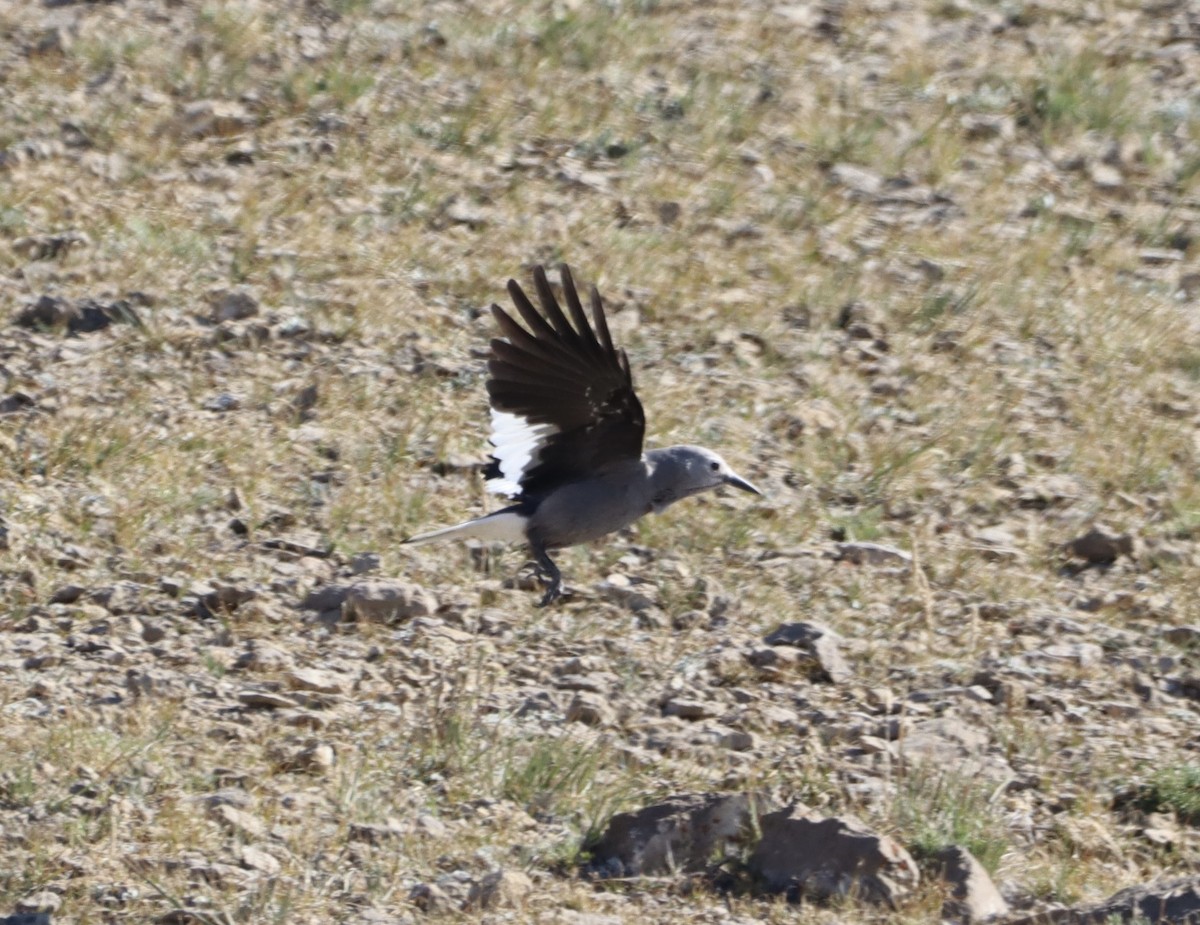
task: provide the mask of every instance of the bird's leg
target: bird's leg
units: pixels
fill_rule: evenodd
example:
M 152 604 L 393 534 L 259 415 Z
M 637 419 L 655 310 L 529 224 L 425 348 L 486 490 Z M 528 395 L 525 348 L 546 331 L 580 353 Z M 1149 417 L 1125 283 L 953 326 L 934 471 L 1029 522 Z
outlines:
M 532 544 L 531 548 L 537 564 L 536 575 L 546 584 L 546 592 L 538 606 L 543 607 L 547 606 L 561 595 L 562 587 L 562 579 L 560 571 L 555 564 L 549 557 L 544 547 Z

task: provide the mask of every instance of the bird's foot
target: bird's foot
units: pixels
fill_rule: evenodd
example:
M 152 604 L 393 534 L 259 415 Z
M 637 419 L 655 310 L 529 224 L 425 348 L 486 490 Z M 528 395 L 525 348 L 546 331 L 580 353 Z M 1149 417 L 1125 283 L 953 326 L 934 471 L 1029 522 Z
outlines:
M 551 571 L 542 567 L 538 564 L 533 565 L 533 575 L 546 589 L 544 595 L 537 606 L 545 608 L 563 595 L 563 583 L 561 577 L 557 570 Z
M 562 581 L 548 581 L 546 592 L 540 601 L 537 606 L 541 608 L 548 606 L 556 600 L 562 595 Z
M 535 548 L 534 552 L 536 561 L 534 574 L 546 587 L 546 591 L 538 606 L 546 607 L 561 596 L 563 583 L 560 571 L 543 549 Z

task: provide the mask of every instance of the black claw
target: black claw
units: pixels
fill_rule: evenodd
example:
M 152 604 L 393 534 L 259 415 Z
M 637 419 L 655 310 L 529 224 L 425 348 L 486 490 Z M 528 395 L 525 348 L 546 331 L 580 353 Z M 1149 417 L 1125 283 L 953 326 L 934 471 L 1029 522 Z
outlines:
M 548 606 L 561 596 L 561 582 L 550 582 L 543 597 L 537 605 L 540 608 Z
M 535 574 L 546 586 L 546 592 L 538 606 L 546 607 L 562 595 L 562 578 L 559 570 L 543 548 L 534 547 L 533 550 L 537 564 Z

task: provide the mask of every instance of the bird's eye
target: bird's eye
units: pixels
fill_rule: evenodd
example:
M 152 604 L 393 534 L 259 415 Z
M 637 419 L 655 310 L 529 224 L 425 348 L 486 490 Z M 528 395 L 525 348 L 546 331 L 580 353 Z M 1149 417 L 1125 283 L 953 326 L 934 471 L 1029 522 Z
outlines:
M 710 463 L 710 470 L 714 472 L 718 471 L 720 467 L 719 463 L 715 461 Z

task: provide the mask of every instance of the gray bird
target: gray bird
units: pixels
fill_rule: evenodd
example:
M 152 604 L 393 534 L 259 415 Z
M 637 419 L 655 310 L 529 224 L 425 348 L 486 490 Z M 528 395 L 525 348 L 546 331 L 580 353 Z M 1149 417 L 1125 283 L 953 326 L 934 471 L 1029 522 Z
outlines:
M 492 339 L 487 388 L 491 405 L 493 457 L 484 472 L 489 490 L 512 497 L 513 505 L 464 523 L 411 537 L 408 544 L 467 538 L 528 544 L 536 561 L 538 576 L 547 588 L 539 606 L 546 606 L 561 594 L 563 577 L 548 552 L 591 541 L 628 526 L 650 512 L 659 513 L 678 500 L 725 485 L 762 495 L 758 488 L 734 472 L 718 453 L 696 446 L 682 445 L 643 452 L 644 412 L 635 391 L 625 350 L 614 348 L 598 291 L 593 285 L 590 298 L 594 329 L 587 321 L 568 266 L 560 267 L 561 284 L 570 320 L 563 314 L 541 266 L 534 267 L 533 278 L 542 310 L 540 314 L 514 279 L 506 287 L 525 328 L 494 303 L 490 308 L 505 339 Z

